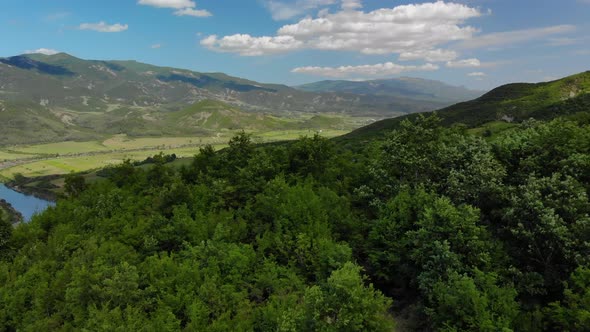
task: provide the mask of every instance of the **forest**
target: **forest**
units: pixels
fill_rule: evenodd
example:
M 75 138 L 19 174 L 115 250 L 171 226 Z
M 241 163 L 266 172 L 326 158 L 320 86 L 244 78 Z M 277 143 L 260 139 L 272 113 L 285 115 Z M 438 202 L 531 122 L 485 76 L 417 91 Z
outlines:
M 89 183 L 75 173 L 66 178 L 66 195 L 53 208 L 14 229 L 7 221 L 0 226 L 0 331 L 515 331 L 590 331 L 590 125 L 588 119 L 528 120 L 496 135 L 474 135 L 461 125 L 444 126 L 437 114 L 406 120 L 380 140 L 343 144 L 315 135 L 289 143 L 257 145 L 246 132 L 234 136 L 225 150 L 215 152 L 211 146 L 201 147 L 190 166 L 171 167 L 165 155 L 154 156 L 149 167 L 137 167 L 130 161 L 103 171 L 107 180 Z

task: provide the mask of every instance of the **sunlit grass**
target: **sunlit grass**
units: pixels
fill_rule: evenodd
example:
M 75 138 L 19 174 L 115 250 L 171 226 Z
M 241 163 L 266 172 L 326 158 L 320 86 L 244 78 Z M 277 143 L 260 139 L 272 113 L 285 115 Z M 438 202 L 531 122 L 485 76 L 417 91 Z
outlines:
M 217 149 L 225 147 L 232 136 L 239 132 L 239 130 L 223 130 L 212 136 L 174 137 L 153 137 L 135 138 L 124 135 L 116 135 L 102 141 L 74 142 L 63 142 L 47 144 L 20 146 L 13 147 L 0 152 L 0 161 L 14 161 L 36 157 L 45 157 L 46 159 L 32 161 L 27 163 L 0 170 L 0 178 L 11 179 L 18 173 L 28 177 L 42 176 L 75 172 L 83 172 L 118 164 L 127 159 L 140 161 L 161 152 L 168 154 L 174 153 L 180 158 L 191 157 L 198 153 L 199 147 L 210 143 Z M 290 140 L 294 140 L 304 136 L 311 136 L 316 133 L 329 138 L 346 134 L 348 130 L 335 130 L 331 129 L 319 131 L 315 130 L 302 129 L 297 130 L 281 130 L 262 132 L 251 132 L 254 142 L 259 143 Z

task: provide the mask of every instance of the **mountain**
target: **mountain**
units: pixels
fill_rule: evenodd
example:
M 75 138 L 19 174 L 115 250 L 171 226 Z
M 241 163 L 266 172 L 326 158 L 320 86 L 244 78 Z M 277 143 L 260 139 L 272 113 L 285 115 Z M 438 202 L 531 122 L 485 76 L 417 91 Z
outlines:
M 321 113 L 329 112 L 368 116 L 387 116 L 435 109 L 432 100 L 425 100 L 421 102 L 401 96 L 389 96 L 383 95 L 378 98 L 350 93 L 320 93 L 308 92 L 276 84 L 264 84 L 230 76 L 220 73 L 201 73 L 180 69 L 154 66 L 133 61 L 109 61 L 83 60 L 64 53 L 53 55 L 32 54 L 0 59 L 0 99 L 12 101 L 27 100 L 49 107 L 88 112 L 104 112 L 120 106 L 147 107 L 158 107 L 170 110 L 176 110 L 204 99 L 218 100 L 241 108 L 248 111 L 260 111 L 276 113 L 310 112 Z
M 404 77 L 403 78 L 361 81 L 327 80 L 298 86 L 294 88 L 304 91 L 323 93 L 349 93 L 363 95 L 384 96 L 398 98 L 409 99 L 417 101 L 430 102 L 438 104 L 442 107 L 458 102 L 475 99 L 483 94 L 483 91 L 470 90 L 466 88 L 449 85 L 439 81 L 416 78 Z
M 527 83 L 518 83 L 503 85 L 471 101 L 459 103 L 436 111 L 444 124 L 449 125 L 461 123 L 473 128 L 493 121 L 518 122 L 532 118 L 546 120 L 561 116 L 567 116 L 590 111 L 590 71 L 581 73 L 553 81 L 533 84 Z M 398 126 L 402 120 L 416 118 L 416 113 L 396 118 L 381 120 L 364 127 L 360 128 L 341 138 L 343 140 L 369 139 L 370 138 L 381 137 Z
M 202 73 L 167 67 L 160 67 L 133 61 L 115 61 L 85 60 L 63 53 L 53 55 L 31 54 L 0 58 L 0 145 L 69 140 L 87 140 L 113 133 L 122 133 L 141 136 L 152 135 L 182 135 L 202 132 L 209 126 L 194 120 L 191 125 L 172 126 L 170 120 L 176 116 L 167 113 L 182 111 L 194 104 L 207 100 L 223 103 L 225 109 L 256 114 L 251 116 L 242 115 L 234 118 L 249 124 L 239 125 L 233 121 L 217 122 L 236 128 L 277 124 L 276 129 L 285 127 L 283 121 L 278 121 L 276 117 L 301 119 L 304 114 L 307 118 L 323 115 L 341 115 L 357 117 L 378 119 L 406 114 L 433 110 L 443 105 L 452 104 L 446 99 L 432 96 L 427 98 L 404 97 L 402 92 L 396 95 L 364 95 L 345 92 L 310 92 L 276 84 L 264 84 L 219 73 Z M 253 123 L 257 116 L 265 118 L 262 125 Z M 303 126 L 308 126 L 318 121 L 309 121 Z

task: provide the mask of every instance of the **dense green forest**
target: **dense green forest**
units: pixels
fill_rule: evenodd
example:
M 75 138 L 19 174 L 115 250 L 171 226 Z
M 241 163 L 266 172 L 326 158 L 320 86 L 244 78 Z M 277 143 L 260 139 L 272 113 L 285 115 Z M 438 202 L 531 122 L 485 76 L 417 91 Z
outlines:
M 529 120 L 491 137 L 474 136 L 461 126 L 442 126 L 440 118 L 435 115 L 404 121 L 383 140 L 346 148 L 320 136 L 304 137 L 290 144 L 254 145 L 246 133 L 232 138 L 227 149 L 215 153 L 211 147 L 201 148 L 191 166 L 176 169 L 166 165 L 164 156 L 156 156 L 150 169 L 135 167 L 129 162 L 104 171 L 109 180 L 89 184 L 75 174 L 66 179 L 66 197 L 30 223 L 12 229 L 5 224 L 0 231 L 0 324 L 5 331 L 85 330 L 92 331 L 378 331 L 405 330 L 476 331 L 590 331 L 590 126 L 587 121 L 558 119 L 545 122 Z

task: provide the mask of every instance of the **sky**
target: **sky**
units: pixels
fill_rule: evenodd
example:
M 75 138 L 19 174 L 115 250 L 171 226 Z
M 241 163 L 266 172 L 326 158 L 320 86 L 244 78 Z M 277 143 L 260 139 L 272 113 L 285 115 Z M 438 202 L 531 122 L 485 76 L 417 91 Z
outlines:
M 590 0 L 472 0 L 438 1 L 351 0 L 10 0 L 1 0 L 0 5 L 0 57 L 29 53 L 46 53 L 65 52 L 84 59 L 117 60 L 130 60 L 203 72 L 220 72 L 261 82 L 294 85 L 327 79 L 368 80 L 406 76 L 433 79 L 474 89 L 489 89 L 505 83 L 547 81 L 590 69 Z

